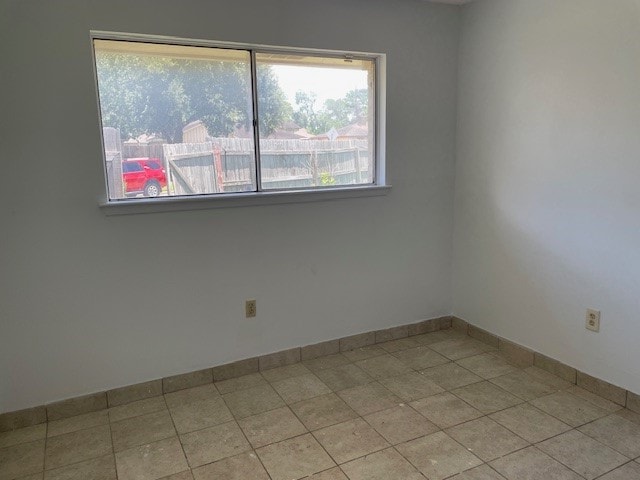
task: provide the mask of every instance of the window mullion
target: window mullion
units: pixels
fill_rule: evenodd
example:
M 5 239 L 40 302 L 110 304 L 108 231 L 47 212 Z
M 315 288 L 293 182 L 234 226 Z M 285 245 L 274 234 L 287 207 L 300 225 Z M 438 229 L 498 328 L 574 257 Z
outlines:
M 261 157 L 260 152 L 259 114 L 258 107 L 258 92 L 257 71 L 257 67 L 255 50 L 250 50 L 251 60 L 251 85 L 253 108 L 253 121 L 252 121 L 254 140 L 254 147 L 256 179 L 256 187 L 258 192 L 262 191 Z

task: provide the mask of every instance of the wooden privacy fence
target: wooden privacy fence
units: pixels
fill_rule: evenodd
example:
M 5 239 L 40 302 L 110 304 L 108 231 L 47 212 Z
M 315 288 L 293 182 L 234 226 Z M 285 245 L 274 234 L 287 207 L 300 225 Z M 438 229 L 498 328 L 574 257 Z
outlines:
M 306 187 L 370 183 L 374 176 L 368 153 L 367 140 L 343 140 L 339 141 L 319 140 L 261 140 L 260 145 L 263 189 L 302 188 Z M 164 144 L 164 162 L 170 182 L 170 195 L 182 195 L 250 191 L 255 190 L 255 169 L 253 141 L 249 139 L 227 138 L 216 138 L 210 142 L 198 143 Z

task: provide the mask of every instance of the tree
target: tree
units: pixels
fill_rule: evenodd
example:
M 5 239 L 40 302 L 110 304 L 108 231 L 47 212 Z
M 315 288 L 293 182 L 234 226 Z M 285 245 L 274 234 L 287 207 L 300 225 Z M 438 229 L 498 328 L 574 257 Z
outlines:
M 369 93 L 367 89 L 355 89 L 346 93 L 345 97 L 337 100 L 332 99 L 328 99 L 325 103 L 324 107 L 325 113 L 333 126 L 343 126 L 366 120 L 368 111 Z
M 293 114 L 293 121 L 313 134 L 325 133 L 332 128 L 341 128 L 348 125 L 366 120 L 368 112 L 369 93 L 367 89 L 356 89 L 348 92 L 342 99 L 327 99 L 324 103 L 323 107 L 320 111 L 315 110 L 316 96 L 313 92 L 298 91 L 295 98 L 296 108 Z
M 317 97 L 315 93 L 299 91 L 295 93 L 296 110 L 293 112 L 292 117 L 293 121 L 298 125 L 313 134 L 318 134 L 326 131 L 326 122 L 322 115 L 315 111 L 315 105 Z
M 267 136 L 291 118 L 293 110 L 279 84 L 276 76 L 271 67 L 267 65 L 259 64 L 257 68 L 258 100 L 259 124 L 261 136 Z
M 172 143 L 181 140 L 183 126 L 195 120 L 202 121 L 212 136 L 226 136 L 239 126 L 249 127 L 252 122 L 252 100 L 250 75 L 247 64 L 233 61 L 208 61 L 140 56 L 98 51 L 96 57 L 103 125 L 119 128 L 125 137 L 136 137 L 142 134 L 158 134 Z M 268 135 L 291 115 L 291 109 L 270 66 L 260 66 L 258 73 L 261 131 Z

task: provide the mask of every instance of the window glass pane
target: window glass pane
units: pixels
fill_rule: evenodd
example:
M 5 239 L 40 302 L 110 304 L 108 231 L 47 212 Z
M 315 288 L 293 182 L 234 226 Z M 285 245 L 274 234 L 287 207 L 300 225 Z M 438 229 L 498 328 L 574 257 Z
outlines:
M 143 171 L 143 167 L 135 163 L 129 162 L 124 162 L 123 161 L 122 168 L 123 173 L 138 172 L 139 172 Z
M 374 178 L 374 97 L 374 60 L 322 57 L 290 54 L 256 53 L 261 181 L 263 190 L 337 186 L 346 185 L 371 184 Z
M 169 196 L 211 194 L 256 190 L 255 153 L 252 129 L 251 61 L 249 51 L 240 50 L 95 39 L 94 44 L 109 193 L 110 199 L 138 196 Z M 132 158 L 143 168 L 144 178 L 125 178 L 124 162 Z

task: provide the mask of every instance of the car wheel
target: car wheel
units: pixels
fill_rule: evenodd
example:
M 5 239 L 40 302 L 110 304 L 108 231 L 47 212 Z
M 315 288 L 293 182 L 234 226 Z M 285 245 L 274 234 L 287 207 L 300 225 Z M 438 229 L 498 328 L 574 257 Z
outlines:
M 159 196 L 161 192 L 161 188 L 159 184 L 156 182 L 150 182 L 145 185 L 144 190 L 144 195 L 147 197 L 155 197 Z

